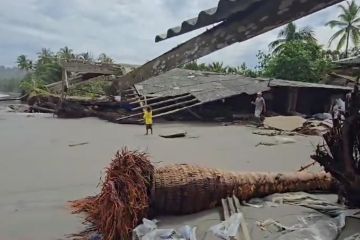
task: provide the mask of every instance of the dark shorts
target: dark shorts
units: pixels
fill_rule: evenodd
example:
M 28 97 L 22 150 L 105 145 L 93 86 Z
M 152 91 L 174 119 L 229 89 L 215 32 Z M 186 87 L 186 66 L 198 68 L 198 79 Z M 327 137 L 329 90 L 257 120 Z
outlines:
M 146 129 L 152 129 L 152 124 L 146 124 Z

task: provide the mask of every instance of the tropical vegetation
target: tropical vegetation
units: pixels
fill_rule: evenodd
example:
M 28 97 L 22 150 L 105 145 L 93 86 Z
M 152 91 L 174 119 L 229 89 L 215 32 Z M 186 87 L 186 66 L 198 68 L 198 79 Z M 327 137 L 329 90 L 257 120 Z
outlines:
M 352 2 L 346 2 L 346 5 L 339 5 L 340 10 L 341 8 L 341 13 L 336 20 L 329 21 L 326 25 L 332 28 L 338 28 L 337 32 L 331 37 L 329 41 L 329 45 L 333 44 L 337 40 L 338 40 L 336 49 L 339 51 L 345 47 L 345 57 L 348 57 L 349 52 L 350 40 L 354 47 L 358 47 L 360 40 L 360 30 L 359 26 L 360 22 L 360 14 L 359 5 L 356 4 L 355 0 L 350 1 Z
M 316 41 L 315 36 L 314 38 L 314 33 L 311 27 L 307 26 L 303 28 L 299 29 L 295 23 L 291 22 L 285 28 L 280 31 L 278 35 L 278 39 L 274 41 L 269 44 L 269 47 L 275 54 L 280 52 L 284 47 L 287 43 L 294 41 L 300 41 L 306 43 L 315 43 Z
M 55 53 L 51 50 L 47 48 L 42 48 L 40 52 L 37 53 L 37 58 L 35 61 L 28 59 L 28 57 L 24 55 L 20 55 L 17 59 L 17 64 L 19 69 L 26 71 L 28 73 L 25 77 L 20 83 L 19 86 L 22 90 L 29 91 L 33 89 L 47 89 L 44 87 L 48 84 L 60 81 L 62 76 L 61 65 L 60 67 L 61 62 L 68 61 L 77 60 L 89 62 L 95 62 L 93 55 L 91 53 L 87 52 L 76 54 L 73 50 L 66 46 Z M 114 61 L 104 53 L 103 53 L 98 56 L 98 61 L 104 63 L 111 63 Z

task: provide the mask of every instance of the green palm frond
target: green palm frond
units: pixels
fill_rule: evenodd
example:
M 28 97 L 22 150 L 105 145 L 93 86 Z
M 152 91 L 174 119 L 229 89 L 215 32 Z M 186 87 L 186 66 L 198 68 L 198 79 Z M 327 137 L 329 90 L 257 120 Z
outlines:
M 336 49 L 339 50 L 344 47 L 347 38 L 347 34 L 345 34 L 341 37 L 340 41 L 339 41 Z
M 344 35 L 346 35 L 346 29 L 342 29 L 338 31 L 330 38 L 329 43 L 329 47 L 333 42 L 333 41 L 339 37 L 339 36 L 343 34 Z
M 349 24 L 343 21 L 335 20 L 333 20 L 328 22 L 327 21 L 326 26 L 330 26 L 331 28 L 338 27 L 345 27 Z

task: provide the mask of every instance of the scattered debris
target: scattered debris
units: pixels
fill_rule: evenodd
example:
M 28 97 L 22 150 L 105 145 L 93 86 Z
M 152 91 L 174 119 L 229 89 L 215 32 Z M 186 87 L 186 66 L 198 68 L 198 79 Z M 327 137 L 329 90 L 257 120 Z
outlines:
M 67 145 L 70 147 L 80 146 L 89 144 L 89 142 L 81 142 L 83 143 L 72 144 Z
M 274 129 L 285 131 L 293 131 L 303 126 L 303 125 L 306 121 L 303 117 L 295 116 L 277 116 L 275 117 L 271 117 L 265 118 L 264 123 L 264 125 Z
M 343 240 L 360 240 L 360 233 L 357 233 L 353 235 L 349 237 L 348 237 L 345 239 Z
M 172 240 L 196 240 L 196 227 L 192 228 L 191 227 L 187 225 L 182 227 L 177 230 L 173 229 L 158 229 L 157 225 L 157 221 L 155 220 L 152 221 L 145 218 L 143 220 L 143 224 L 140 225 L 136 227 L 133 231 L 133 239 L 136 240 L 153 240 L 157 239 Z
M 304 166 L 300 166 L 302 167 L 297 171 L 300 172 L 306 170 L 311 167 L 315 165 L 315 164 L 318 162 L 314 161 L 313 162 L 308 164 Z
M 329 113 L 319 113 L 315 114 L 311 117 L 317 120 L 321 120 L 321 121 L 329 119 L 331 120 L 332 119 L 332 115 Z
M 186 137 L 187 133 L 186 131 L 176 130 L 168 130 L 168 131 L 161 134 L 158 136 L 165 138 L 179 138 Z
M 224 213 L 224 217 L 225 221 L 215 226 L 210 229 L 214 234 L 214 235 L 223 239 L 233 239 L 234 237 L 238 240 L 242 239 L 249 240 L 251 239 L 247 225 L 243 214 L 241 211 L 241 207 L 239 199 L 234 195 L 231 199 L 230 197 L 221 200 Z M 240 232 L 242 233 L 244 238 L 240 237 Z M 239 224 L 241 227 L 241 231 L 239 231 Z
M 279 136 L 274 136 L 276 137 L 272 137 L 272 139 L 268 141 L 262 141 L 258 143 L 255 147 L 262 145 L 267 146 L 273 146 L 283 144 L 287 144 L 296 143 L 296 140 L 292 138 L 281 137 Z
M 291 192 L 293 193 L 274 194 L 266 197 L 262 199 L 258 198 L 251 199 L 247 202 L 243 202 L 244 205 L 257 208 L 267 207 L 268 206 L 273 207 L 277 207 L 280 205 L 285 204 L 299 206 L 308 208 L 313 209 L 317 211 L 332 217 L 336 217 L 338 216 L 347 209 L 345 206 L 338 204 L 333 203 L 327 200 L 317 196 L 303 192 Z
M 148 217 L 151 211 L 154 215 L 161 214 L 189 214 L 212 208 L 219 204 L 222 198 L 227 197 L 230 192 L 243 201 L 258 196 L 262 196 L 277 193 L 293 191 L 310 191 L 314 190 L 327 191 L 333 189 L 334 183 L 330 175 L 323 173 L 308 173 L 304 172 L 288 173 L 237 173 L 183 164 L 171 165 L 155 169 L 146 154 L 125 149 L 115 155 L 111 164 L 107 169 L 105 178 L 99 195 L 71 202 L 73 213 L 85 213 L 86 219 L 90 224 L 89 230 L 84 235 L 97 231 L 103 235 L 103 240 L 122 239 L 130 239 L 131 232 L 140 222 L 144 218 Z M 178 191 L 184 193 L 179 195 Z
M 256 135 L 267 136 L 278 136 L 282 135 L 287 136 L 294 136 L 297 134 L 294 132 L 282 131 L 278 131 L 274 130 L 276 131 L 255 131 L 252 133 Z

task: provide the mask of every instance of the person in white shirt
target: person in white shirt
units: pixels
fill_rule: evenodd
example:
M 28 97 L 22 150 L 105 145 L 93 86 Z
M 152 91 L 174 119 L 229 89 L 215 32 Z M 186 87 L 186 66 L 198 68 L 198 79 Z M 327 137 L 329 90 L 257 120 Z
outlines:
M 265 111 L 266 113 L 266 104 L 261 92 L 259 92 L 258 91 L 257 96 L 256 100 L 251 104 L 255 105 L 255 110 L 254 115 L 258 122 L 259 122 L 260 125 L 262 121 L 262 115 Z

